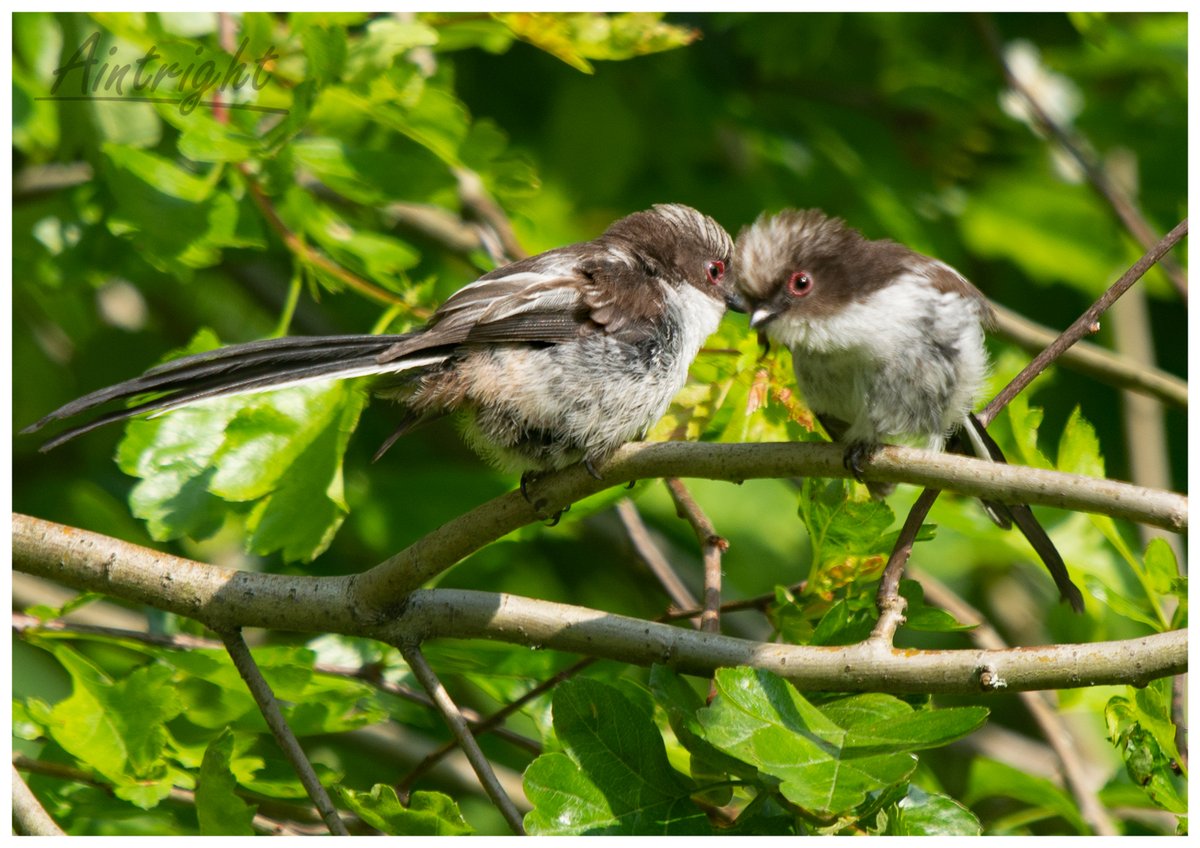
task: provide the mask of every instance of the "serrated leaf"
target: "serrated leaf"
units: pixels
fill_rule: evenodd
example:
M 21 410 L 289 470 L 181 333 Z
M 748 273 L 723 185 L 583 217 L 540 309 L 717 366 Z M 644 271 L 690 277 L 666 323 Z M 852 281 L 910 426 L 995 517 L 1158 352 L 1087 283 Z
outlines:
M 535 809 L 534 823 L 548 832 L 590 832 L 603 813 L 597 797 L 602 797 L 614 823 L 604 826 L 604 833 L 631 835 L 709 833 L 708 820 L 689 797 L 696 787 L 670 767 L 661 735 L 647 714 L 613 686 L 581 678 L 564 684 L 556 689 L 553 700 L 554 729 L 579 774 L 573 778 L 567 764 L 556 757 L 533 772 L 540 779 L 531 788 L 547 806 L 545 810 Z M 547 790 L 543 780 L 552 774 L 554 779 L 567 778 L 570 790 L 563 796 Z M 570 831 L 555 829 L 560 826 L 578 828 Z
M 47 641 L 44 646 L 55 656 L 72 678 L 72 695 L 54 705 L 47 719 L 48 732 L 62 748 L 112 782 L 120 796 L 144 807 L 153 806 L 170 792 L 170 782 L 166 779 L 162 756 L 167 737 L 165 723 L 180 712 L 182 705 L 174 690 L 171 668 L 155 663 L 138 667 L 123 679 L 115 680 L 64 642 Z
M 473 830 L 466 822 L 454 800 L 440 792 L 420 791 L 412 793 L 407 807 L 401 803 L 393 786 L 377 784 L 368 792 L 358 791 L 339 785 L 336 790 L 347 806 L 367 823 L 386 834 L 405 836 L 455 836 L 472 834 Z
M 212 399 L 154 418 L 130 421 L 118 450 L 118 463 L 124 472 L 142 478 L 129 497 L 134 514 L 146 521 L 154 539 L 204 538 L 220 528 L 233 504 L 251 503 L 245 526 L 251 534 L 247 547 L 264 555 L 280 549 L 288 560 L 310 560 L 327 547 L 348 510 L 342 491 L 342 456 L 365 402 L 364 395 L 346 382 L 331 382 L 298 386 L 266 394 Z M 188 348 L 188 353 L 215 348 L 215 336 L 203 330 Z
M 1005 408 L 1015 443 L 1017 447 L 1021 464 L 1038 468 L 1049 469 L 1054 467 L 1040 450 L 1038 446 L 1038 434 L 1045 412 L 1039 407 L 1030 406 L 1028 398 L 1025 394 L 1018 394 Z
M 524 826 L 529 835 L 568 835 L 614 833 L 618 827 L 618 821 L 604 795 L 571 758 L 564 754 L 554 752 L 539 756 L 526 769 L 523 780 L 524 792 L 535 808 L 525 815 Z
M 927 793 L 918 787 L 910 784 L 905 797 L 884 811 L 887 816 L 887 826 L 883 833 L 890 836 L 980 836 L 982 831 L 979 820 L 971 811 L 950 797 L 935 793 Z
M 864 801 L 868 794 L 904 780 L 916 767 L 916 758 L 907 752 L 894 752 L 877 757 L 842 758 L 840 748 L 846 732 L 809 704 L 793 687 L 771 674 L 743 669 L 722 669 L 717 672 L 718 697 L 711 706 L 699 714 L 707 739 L 719 748 L 754 765 L 758 770 L 781 780 L 780 791 L 792 803 L 823 819 L 851 809 Z
M 858 500 L 852 499 L 847 481 L 806 478 L 802 486 L 799 509 L 799 515 L 809 532 L 813 553 L 813 569 L 808 592 L 828 599 L 838 589 L 856 580 L 873 578 L 883 567 L 891 547 L 885 533 L 894 521 L 893 513 L 886 503 L 875 499 Z
M 1064 428 L 1059 444 L 1057 458 L 1057 467 L 1059 471 L 1101 478 L 1105 476 L 1104 461 L 1094 427 L 1082 415 L 1079 407 L 1075 407 Z
M 941 745 L 972 731 L 981 724 L 987 712 L 977 708 L 914 712 L 908 704 L 891 696 L 876 694 L 853 696 L 816 708 L 785 681 L 768 672 L 745 669 L 719 669 L 716 676 L 718 696 L 699 716 L 709 742 L 782 781 L 780 789 L 789 801 L 822 818 L 844 814 L 861 804 L 869 794 L 900 783 L 915 769 L 916 759 L 909 751 Z
M 234 742 L 233 732 L 227 728 L 207 746 L 201 766 L 195 793 L 196 813 L 201 834 L 209 836 L 224 835 L 251 835 L 253 831 L 251 824 L 257 808 L 247 804 L 236 794 L 237 782 L 231 770 Z

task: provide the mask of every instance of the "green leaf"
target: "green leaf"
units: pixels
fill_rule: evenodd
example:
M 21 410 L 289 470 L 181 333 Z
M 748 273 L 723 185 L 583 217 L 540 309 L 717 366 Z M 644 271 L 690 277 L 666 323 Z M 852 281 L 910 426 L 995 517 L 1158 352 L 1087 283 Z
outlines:
M 437 30 L 420 22 L 400 20 L 393 17 L 381 17 L 372 21 L 367 27 L 365 37 L 356 41 L 346 61 L 346 78 L 354 80 L 365 80 L 386 71 L 399 61 L 414 47 L 431 47 L 437 45 L 439 37 Z
M 1186 599 L 1186 592 L 1179 593 L 1180 577 L 1177 560 L 1171 547 L 1163 538 L 1153 538 L 1147 545 L 1143 559 L 1150 586 L 1158 594 L 1180 594 L 1181 599 Z
M 164 270 L 185 278 L 194 269 L 210 266 L 220 261 L 223 249 L 230 247 L 262 247 L 261 233 L 240 224 L 240 205 L 229 192 L 215 191 L 216 182 L 189 173 L 165 157 L 132 147 L 107 143 L 102 146 L 104 157 L 101 172 L 116 201 L 116 207 L 106 221 L 108 229 L 115 235 L 131 239 L 147 261 Z
M 1111 219 L 1085 185 L 1072 185 L 1035 173 L 1020 174 L 1010 173 L 972 193 L 960 220 L 964 240 L 971 251 L 983 257 L 1008 259 L 1032 279 L 1046 283 L 1065 281 L 1090 294 L 1100 294 L 1120 267 L 1123 257 L 1120 239 L 1116 238 Z
M 575 762 L 565 754 L 554 752 L 538 756 L 526 769 L 523 780 L 524 793 L 535 808 L 525 815 L 524 826 L 529 835 L 571 835 L 609 833 L 617 832 L 619 823 L 602 791 L 586 776 Z
M 856 580 L 874 577 L 883 568 L 891 545 L 886 532 L 893 522 L 893 512 L 882 500 L 852 500 L 848 481 L 807 478 L 803 482 L 799 508 L 799 516 L 808 529 L 813 550 L 813 572 L 809 580 L 809 593 L 829 598 L 835 590 Z
M 326 205 L 315 200 L 298 188 L 292 188 L 288 193 L 282 210 L 297 231 L 303 232 L 319 245 L 337 262 L 394 291 L 402 292 L 409 286 L 404 272 L 419 262 L 420 254 L 409 245 L 393 237 L 352 226 L 349 222 Z
M 1077 833 L 1084 834 L 1090 833 L 1073 799 L 1061 788 L 1051 781 L 1028 773 L 1001 762 L 981 757 L 972 761 L 966 791 L 962 799 L 968 806 L 974 806 L 983 798 L 996 797 L 1014 799 L 1030 806 L 1033 812 L 1041 812 L 1043 817 L 1059 816 Z
M 610 15 L 599 13 L 493 13 L 493 17 L 505 25 L 517 37 L 547 52 L 584 73 L 594 73 L 589 59 L 618 60 L 688 45 L 700 35 L 697 31 L 661 22 L 664 13 L 629 13 Z
M 12 733 L 15 738 L 31 741 L 36 740 L 46 735 L 45 725 L 43 721 L 49 712 L 49 707 L 35 698 L 22 700 L 13 697 L 11 715 Z
M 209 113 L 197 110 L 185 116 L 164 109 L 172 116 L 168 119 L 182 131 L 177 147 L 182 155 L 196 162 L 243 162 L 256 156 L 260 149 L 260 141 L 254 135 L 239 131 L 236 127 L 216 121 Z
M 864 606 L 854 605 L 848 600 L 842 599 L 835 602 L 822 616 L 813 631 L 808 643 L 814 645 L 830 646 L 855 644 L 866 638 L 870 633 L 876 620 L 875 613 Z
M 394 139 L 387 149 L 376 150 L 357 147 L 333 137 L 305 137 L 297 139 L 291 146 L 291 152 L 298 164 L 310 170 L 329 187 L 348 198 L 367 205 L 381 205 L 388 201 L 403 199 L 427 202 L 442 193 L 454 190 L 455 178 L 441 161 L 426 149 L 407 139 Z M 314 114 L 314 123 L 324 124 L 324 109 L 327 104 L 332 111 L 338 91 L 325 91 Z M 302 226 L 308 221 L 305 217 L 299 222 Z
M 196 812 L 201 834 L 209 836 L 224 835 L 251 835 L 253 831 L 251 824 L 257 808 L 247 804 L 236 794 L 237 782 L 231 770 L 234 742 L 233 732 L 227 728 L 208 745 L 204 755 L 195 792 Z
M 1085 578 L 1085 585 L 1089 594 L 1099 600 L 1114 612 L 1125 618 L 1142 623 L 1156 630 L 1162 630 L 1162 624 L 1155 616 L 1144 598 L 1129 599 L 1120 588 L 1116 590 L 1103 580 L 1090 576 Z
M 339 78 L 345 65 L 348 52 L 348 42 L 346 29 L 329 21 L 310 20 L 312 25 L 304 26 L 300 21 L 296 22 L 308 64 L 308 76 L 316 80 L 319 85 L 323 86 Z
M 923 589 L 917 581 L 902 579 L 899 588 L 899 593 L 907 602 L 904 626 L 913 630 L 928 632 L 954 632 L 973 630 L 977 625 L 968 625 L 958 622 L 950 613 L 943 609 L 926 605 Z
M 55 704 L 48 717 L 47 731 L 61 747 L 114 783 L 118 795 L 145 808 L 152 807 L 168 794 L 171 787 L 162 758 L 167 736 L 165 723 L 180 713 L 183 705 L 174 690 L 172 670 L 164 664 L 153 663 L 136 668 L 123 679 L 115 680 L 67 644 L 57 641 L 46 641 L 43 646 L 55 656 L 72 678 L 72 695 Z
M 883 694 L 859 695 L 837 700 L 818 710 L 785 681 L 767 672 L 744 669 L 719 669 L 716 676 L 718 698 L 699 714 L 708 742 L 781 780 L 780 790 L 789 801 L 822 819 L 847 813 L 865 801 L 870 794 L 901 783 L 917 765 L 911 751 L 945 744 L 980 727 L 987 713 L 981 707 L 915 712 L 907 703 Z
M 440 86 L 433 80 L 425 80 L 413 66 L 394 68 L 389 74 L 372 78 L 368 102 L 362 104 L 379 123 L 396 131 L 418 143 L 433 153 L 447 165 L 453 167 L 460 167 L 459 148 L 468 135 L 470 119 L 467 108 L 452 92 Z
M 1025 394 L 1018 394 L 1006 408 L 1009 421 L 1014 440 L 1017 446 L 1021 463 L 1033 467 L 1047 469 L 1054 467 L 1038 447 L 1038 434 L 1044 415 L 1042 408 L 1030 406 L 1028 398 Z
M 536 807 L 531 819 L 537 832 L 568 833 L 595 832 L 603 809 L 598 799 L 602 797 L 612 815 L 602 829 L 605 833 L 630 835 L 708 833 L 708 820 L 689 798 L 695 787 L 670 767 L 661 735 L 648 716 L 616 688 L 592 680 L 577 679 L 556 688 L 553 700 L 553 726 L 570 759 L 563 763 L 560 755 L 543 755 L 531 767 L 536 780 L 526 788 Z M 567 786 L 561 795 L 549 787 Z M 550 763 L 537 765 L 547 756 L 555 757 Z M 569 764 L 577 770 L 577 776 L 571 776 Z
M 377 784 L 368 792 L 358 791 L 339 785 L 336 790 L 346 806 L 373 827 L 389 835 L 414 836 L 454 836 L 471 834 L 473 830 L 466 822 L 454 800 L 440 792 L 418 791 L 413 793 L 406 808 L 400 801 L 393 786 Z
M 679 743 L 689 752 L 691 759 L 691 775 L 700 783 L 725 783 L 726 775 L 731 773 L 747 778 L 754 778 L 755 769 L 719 750 L 705 739 L 698 714 L 704 707 L 704 702 L 682 677 L 665 666 L 655 665 L 651 669 L 650 686 L 656 702 L 666 713 L 669 724 Z M 724 797 L 718 799 L 709 794 L 704 795 L 705 802 L 722 806 L 728 803 L 732 788 L 724 784 L 719 791 Z
M 93 592 L 82 592 L 64 603 L 57 608 L 42 604 L 35 605 L 27 608 L 25 612 L 36 617 L 42 622 L 60 618 L 95 601 L 102 599 L 104 595 Z
M 982 831 L 978 818 L 968 809 L 950 797 L 935 793 L 927 793 L 918 787 L 910 784 L 904 798 L 886 808 L 883 812 L 887 819 L 887 825 L 883 833 L 890 836 L 980 836 Z
M 155 418 L 131 421 L 118 450 L 118 463 L 124 472 L 142 479 L 129 498 L 135 515 L 147 521 L 150 535 L 159 540 L 208 537 L 221 526 L 230 508 L 226 504 L 250 504 L 246 525 L 251 534 L 247 547 L 264 555 L 280 549 L 288 560 L 310 560 L 327 548 L 348 509 L 343 495 L 342 456 L 366 400 L 362 393 L 344 381 L 303 385 L 266 394 L 216 398 Z M 201 330 L 186 353 L 217 347 L 214 334 Z
M 1057 457 L 1057 468 L 1061 471 L 1100 478 L 1105 478 L 1105 464 L 1094 428 L 1082 415 L 1078 406 L 1073 409 L 1060 439 Z
M 1127 695 L 1111 697 L 1105 709 L 1105 717 L 1110 739 L 1120 752 L 1131 780 L 1142 789 L 1154 804 L 1173 813 L 1182 814 L 1187 812 L 1186 783 L 1180 776 L 1186 772 L 1176 744 L 1176 728 L 1171 715 L 1171 679 L 1165 678 L 1153 682 L 1141 689 L 1127 687 Z
M 782 640 L 790 644 L 810 644 L 815 634 L 814 628 L 806 609 L 786 587 L 776 586 L 774 592 L 775 600 L 767 609 L 767 615 L 772 627 Z

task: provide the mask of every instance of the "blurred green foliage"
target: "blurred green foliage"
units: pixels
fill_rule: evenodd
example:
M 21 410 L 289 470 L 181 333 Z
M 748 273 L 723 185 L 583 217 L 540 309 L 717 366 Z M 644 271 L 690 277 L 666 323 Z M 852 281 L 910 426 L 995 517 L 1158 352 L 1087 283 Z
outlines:
M 352 333 L 406 328 L 494 262 L 485 250 L 455 248 L 393 214 L 397 203 L 478 219 L 459 191 L 465 174 L 499 205 L 530 253 L 595 236 L 613 219 L 656 202 L 688 202 L 735 231 L 767 209 L 820 206 L 875 237 L 891 237 L 954 264 L 991 297 L 1050 327 L 1066 327 L 1140 252 L 1101 199 L 1003 102 L 1004 80 L 980 30 L 987 25 L 1034 57 L 1043 83 L 1111 176 L 1127 186 L 1162 233 L 1186 215 L 1186 14 L 692 14 L 254 14 L 231 15 L 226 37 L 215 13 L 20 13 L 13 16 L 13 422 L 17 430 L 73 397 L 132 376 L 176 349 L 290 333 Z M 98 431 L 42 456 L 33 437 L 14 441 L 14 509 L 225 565 L 316 574 L 361 572 L 449 519 L 516 484 L 472 456 L 449 427 L 410 434 L 373 466 L 368 459 L 394 426 L 394 414 L 345 385 L 213 406 Z M 964 752 L 921 751 L 919 768 L 887 769 L 924 744 L 876 741 L 882 760 L 827 788 L 840 803 L 821 807 L 810 796 L 821 778 L 777 769 L 711 730 L 783 697 L 832 739 L 872 719 L 936 723 L 954 711 L 879 699 L 809 704 L 783 681 L 756 679 L 775 695 L 747 696 L 742 672 L 721 672 L 722 695 L 707 709 L 683 682 L 603 663 L 577 685 L 534 700 L 509 723 L 547 747 L 542 758 L 485 737 L 487 755 L 524 775 L 537 829 L 548 831 L 569 784 L 572 821 L 630 832 L 706 831 L 716 819 L 701 812 L 737 799 L 745 814 L 730 833 L 789 833 L 823 827 L 873 833 L 1086 833 L 1074 800 L 1049 781 Z M 34 775 L 29 782 L 58 820 L 77 833 L 245 833 L 250 808 L 302 797 L 224 656 L 38 632 L 15 646 L 14 731 L 19 752 L 86 770 L 99 785 Z M 885 506 L 848 483 L 764 481 L 689 484 L 731 547 L 724 559 L 726 599 L 775 593 L 768 617 L 729 616 L 728 633 L 816 644 L 847 644 L 871 628 L 873 580 L 915 492 L 904 486 Z M 913 560 L 985 611 L 1015 644 L 1125 637 L 1186 625 L 1186 591 L 1171 549 L 1109 519 L 1038 512 L 1093 600 L 1084 619 L 1055 606 L 1052 589 L 1023 538 L 995 530 L 974 502 L 942 497 Z M 352 742 L 346 731 L 388 719 L 436 742 L 447 734 L 438 716 L 360 681 L 312 670 L 315 658 L 374 664 L 392 681 L 412 682 L 393 650 L 331 637 L 255 651 L 343 807 L 385 833 L 504 832 L 498 813 L 457 786 L 433 778 L 403 806 L 391 786 L 409 768 Z M 472 556 L 439 581 L 653 617 L 667 603 L 632 551 L 606 493 L 568 513 L 557 528 L 530 527 Z M 743 441 L 822 438 L 792 388 L 786 351 L 763 359 L 741 316 L 730 316 L 694 365 L 691 381 L 651 437 Z M 1113 746 L 1088 749 L 1113 804 L 1184 813 L 1168 694 L 1107 689 L 1063 695 L 1073 731 Z M 1118 392 L 1067 371 L 1051 370 L 992 429 L 1014 462 L 1128 478 Z M 502 645 L 442 642 L 427 652 L 460 701 L 483 711 L 510 701 L 566 665 L 569 658 Z M 241 88 L 216 94 L 166 82 L 152 93 L 175 103 L 131 101 L 133 70 L 148 50 L 201 78 L 206 60 L 222 72 L 243 62 Z M 644 790 L 666 817 L 625 815 L 640 803 L 595 751 L 616 746 L 621 729 L 580 725 L 592 710 L 610 710 L 640 735 Z M 1185 375 L 1186 312 L 1159 271 L 1144 281 L 1160 365 Z M 668 558 L 700 572 L 694 538 L 660 485 L 645 481 L 631 493 Z M 920 586 L 904 584 L 914 617 L 899 636 L 905 645 L 963 647 L 958 623 L 920 604 Z M 1169 469 L 1181 490 L 1186 476 L 1186 413 L 1168 411 Z M 989 698 L 992 722 L 1035 734 L 1014 699 Z M 1027 359 L 996 342 L 995 389 Z M 1128 816 L 1121 832 L 1170 832 L 1159 818 Z M 771 745 L 803 745 L 805 737 L 781 718 Z M 171 787 L 192 788 L 204 782 L 192 807 L 164 801 Z M 109 71 L 130 64 L 121 91 Z M 839 750 L 821 768 L 858 758 Z

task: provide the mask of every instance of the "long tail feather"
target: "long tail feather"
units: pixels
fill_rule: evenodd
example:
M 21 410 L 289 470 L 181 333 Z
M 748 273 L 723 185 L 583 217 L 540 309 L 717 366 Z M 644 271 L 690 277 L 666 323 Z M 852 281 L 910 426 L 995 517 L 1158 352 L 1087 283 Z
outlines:
M 1015 524 L 1041 558 L 1060 592 L 1061 597 L 1069 603 L 1075 612 L 1082 612 L 1084 608 L 1083 598 L 1079 590 L 1071 580 L 1063 559 L 1028 505 L 1007 505 L 985 500 L 983 504 L 995 522 L 1006 529 Z M 964 430 L 976 453 L 982 458 L 1001 463 L 1007 462 L 1003 452 L 975 415 L 971 413 L 967 417 Z
M 145 395 L 159 395 L 144 402 L 108 413 L 67 430 L 47 442 L 40 450 L 46 451 L 105 424 L 149 412 L 163 412 L 209 398 L 266 391 L 323 379 L 340 379 L 398 372 L 442 362 L 450 351 L 432 349 L 394 362 L 380 363 L 379 355 L 410 336 L 377 336 L 287 337 L 226 347 L 183 357 L 154 367 L 139 377 L 90 393 L 55 410 L 21 432 L 35 432 L 51 422 L 72 417 L 114 401 L 128 400 Z

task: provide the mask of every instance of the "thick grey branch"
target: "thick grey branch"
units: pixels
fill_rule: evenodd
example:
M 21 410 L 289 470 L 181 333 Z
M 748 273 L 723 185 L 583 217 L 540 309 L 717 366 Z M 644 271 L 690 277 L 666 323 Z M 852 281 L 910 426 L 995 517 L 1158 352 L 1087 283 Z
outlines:
M 1173 493 L 1136 487 L 1124 483 L 889 445 L 875 452 L 864 468 L 864 479 L 911 483 L 1009 503 L 1020 503 L 1099 513 L 1181 532 L 1187 525 L 1187 497 Z M 835 443 L 710 444 L 691 442 L 626 444 L 601 470 L 605 480 L 595 481 L 581 466 L 541 478 L 535 486 L 537 498 L 546 498 L 545 513 L 551 513 L 604 488 L 633 480 L 680 476 L 739 482 L 746 479 L 806 476 L 846 477 L 842 446 Z M 416 588 L 474 551 L 518 528 L 540 519 L 520 492 L 510 492 L 457 517 L 356 579 L 355 593 L 366 608 L 386 603 Z
M 415 591 L 383 615 L 364 616 L 351 604 L 350 582 L 343 578 L 314 578 L 235 572 L 167 555 L 99 535 L 16 514 L 13 518 L 13 566 L 82 589 L 93 590 L 196 618 L 210 627 L 253 626 L 295 631 L 330 632 L 366 636 L 399 645 L 411 645 L 435 637 L 485 638 L 568 651 L 642 664 L 661 663 L 689 673 L 708 675 L 718 666 L 748 665 L 775 671 L 805 688 L 862 691 L 965 693 L 1005 689 L 1012 691 L 1126 683 L 1137 684 L 1187 670 L 1187 631 L 1177 631 L 1126 641 L 997 650 L 911 651 L 868 643 L 847 647 L 819 647 L 766 644 L 512 595 L 445 589 Z

